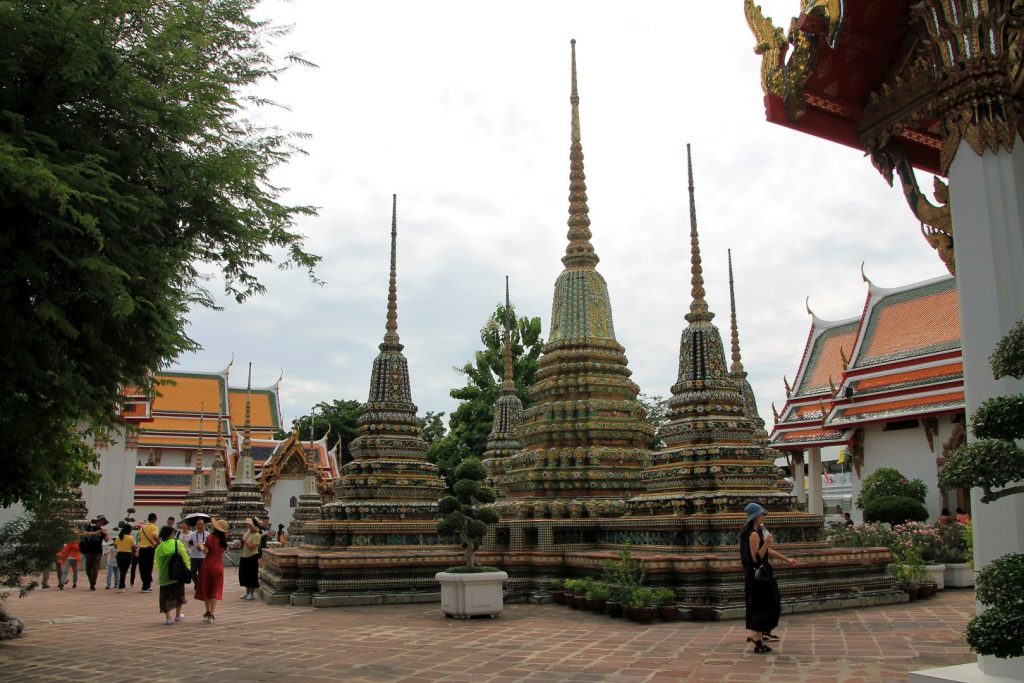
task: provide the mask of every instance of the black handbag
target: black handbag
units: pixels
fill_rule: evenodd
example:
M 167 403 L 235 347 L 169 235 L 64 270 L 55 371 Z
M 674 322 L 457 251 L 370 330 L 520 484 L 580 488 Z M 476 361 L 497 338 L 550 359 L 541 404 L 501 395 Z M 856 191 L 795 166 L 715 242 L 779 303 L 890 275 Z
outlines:
M 755 569 L 754 574 L 754 582 L 758 584 L 768 584 L 774 579 L 772 566 L 766 564 L 762 564 Z
M 168 576 L 172 579 L 180 583 L 191 583 L 192 578 L 190 570 L 186 567 L 183 558 L 178 554 L 177 549 L 179 541 L 175 540 L 175 545 L 173 553 L 169 558 L 168 571 Z

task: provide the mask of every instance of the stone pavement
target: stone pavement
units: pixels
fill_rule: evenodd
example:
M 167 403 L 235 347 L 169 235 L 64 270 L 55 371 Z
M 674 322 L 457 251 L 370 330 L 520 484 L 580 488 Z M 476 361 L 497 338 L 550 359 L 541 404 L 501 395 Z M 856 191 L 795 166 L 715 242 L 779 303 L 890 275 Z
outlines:
M 445 620 L 436 604 L 317 609 L 274 606 L 240 600 L 233 568 L 225 576 L 225 597 L 214 624 L 202 622 L 202 604 L 193 601 L 186 608 L 187 620 L 167 627 L 158 611 L 156 594 L 81 589 L 36 591 L 24 599 L 9 598 L 8 611 L 26 621 L 26 635 L 0 644 L 0 681 L 95 681 L 132 683 L 166 681 L 266 681 L 296 683 L 304 681 L 494 683 L 519 681 L 632 683 L 668 681 L 862 683 L 905 680 L 911 670 L 963 663 L 974 659 L 960 634 L 975 609 L 973 590 L 945 590 L 932 599 L 906 604 L 782 617 L 775 654 L 756 655 L 748 651 L 742 621 L 642 625 L 553 605 L 510 604 L 498 620 Z

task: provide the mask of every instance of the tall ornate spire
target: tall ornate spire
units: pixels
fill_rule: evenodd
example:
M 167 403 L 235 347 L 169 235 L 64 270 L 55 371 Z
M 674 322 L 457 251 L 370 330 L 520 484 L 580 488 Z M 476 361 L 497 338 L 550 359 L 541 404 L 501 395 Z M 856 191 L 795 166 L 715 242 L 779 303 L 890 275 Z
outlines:
M 203 439 L 204 435 L 203 433 L 205 413 L 205 402 L 201 402 L 199 429 L 199 435 L 197 451 L 197 455 L 195 469 L 198 473 L 202 471 L 203 457 Z
M 689 322 L 713 320 L 714 314 L 710 312 L 705 298 L 705 294 L 696 215 L 694 186 L 690 144 L 687 143 L 687 159 L 690 225 L 691 259 L 691 295 L 692 299 L 689 313 L 684 318 Z
M 509 288 L 509 278 L 506 274 L 506 299 L 503 342 L 504 370 L 504 374 L 502 386 L 502 393 L 515 392 L 514 371 L 512 358 L 511 339 L 511 332 L 514 321 L 511 311 Z
M 397 206 L 397 195 L 393 193 L 393 203 L 391 231 L 390 271 L 388 297 L 386 331 L 381 349 L 382 350 L 386 347 L 401 349 L 403 348 L 399 341 L 397 317 Z
M 571 111 L 570 182 L 568 232 L 567 236 L 569 241 L 562 261 L 566 268 L 593 269 L 599 261 L 590 240 L 591 236 L 584 168 L 584 158 L 581 141 L 579 113 L 579 98 L 577 85 L 575 39 L 571 43 L 571 93 L 570 97 Z
M 734 374 L 745 373 L 741 359 L 735 301 L 733 271 L 731 257 L 731 249 L 728 249 L 729 288 L 730 300 L 731 322 L 731 356 L 732 364 L 730 368 L 730 373 Z
M 251 361 L 248 370 L 248 376 L 246 400 L 245 419 L 243 430 L 243 439 L 241 447 L 241 458 L 251 457 Z

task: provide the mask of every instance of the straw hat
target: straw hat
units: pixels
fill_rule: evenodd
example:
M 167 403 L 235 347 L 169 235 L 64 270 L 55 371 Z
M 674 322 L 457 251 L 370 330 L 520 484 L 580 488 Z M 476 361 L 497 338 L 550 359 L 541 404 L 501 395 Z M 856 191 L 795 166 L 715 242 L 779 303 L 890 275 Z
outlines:
M 229 526 L 226 520 L 222 519 L 215 519 L 212 523 L 213 528 L 226 534 L 229 530 Z

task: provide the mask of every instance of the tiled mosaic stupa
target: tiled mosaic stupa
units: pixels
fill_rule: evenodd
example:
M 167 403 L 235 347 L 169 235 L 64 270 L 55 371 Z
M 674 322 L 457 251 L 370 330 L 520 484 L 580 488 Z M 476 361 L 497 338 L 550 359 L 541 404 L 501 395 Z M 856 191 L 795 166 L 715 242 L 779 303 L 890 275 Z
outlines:
M 304 527 L 306 523 L 320 519 L 321 509 L 323 502 L 318 483 L 316 462 L 313 447 L 313 435 L 311 430 L 309 450 L 305 451 L 305 460 L 306 466 L 302 492 L 298 497 L 297 504 L 287 530 L 290 545 L 298 545 L 304 541 Z M 297 425 L 292 436 L 299 447 L 301 447 L 301 442 L 298 437 Z M 314 424 L 311 418 L 311 425 Z
M 625 499 L 643 491 L 642 472 L 647 462 L 654 429 L 644 421 L 644 409 L 636 400 L 640 388 L 631 380 L 623 347 L 616 340 L 607 283 L 596 269 L 599 259 L 592 244 L 581 139 L 575 51 L 573 40 L 571 71 L 571 126 L 568 242 L 562 261 L 564 269 L 555 282 L 549 337 L 543 348 L 537 379 L 530 392 L 534 402 L 523 414 L 518 433 L 523 449 L 505 460 L 504 473 L 494 479 L 506 498 L 496 506 L 504 517 L 528 518 L 603 517 L 621 515 Z
M 267 513 L 260 487 L 255 478 L 255 468 L 252 455 L 251 434 L 251 398 L 247 393 L 245 417 L 240 455 L 235 471 L 235 475 L 223 505 L 221 514 L 229 523 L 229 540 L 239 539 L 248 530 L 246 519 L 252 517 L 262 520 Z M 249 369 L 248 391 L 251 391 L 251 363 Z
M 205 496 L 206 484 L 205 473 L 203 469 L 203 426 L 205 419 L 205 414 L 201 403 L 199 430 L 199 439 L 195 457 L 196 463 L 193 472 L 189 491 L 184 498 L 180 518 L 184 518 L 187 514 L 205 512 Z
M 500 395 L 495 404 L 492 430 L 489 434 L 482 462 L 488 473 L 488 484 L 494 487 L 500 496 L 505 494 L 497 480 L 504 474 L 507 461 L 522 447 L 517 434 L 523 411 L 523 406 L 516 390 L 512 352 L 511 331 L 515 323 L 512 313 L 509 292 L 508 279 L 506 275 L 506 298 L 503 345 L 504 372 Z
M 671 388 L 666 424 L 658 431 L 665 448 L 652 455 L 651 466 L 644 474 L 647 492 L 629 502 L 633 514 L 687 514 L 706 515 L 722 512 L 740 513 L 751 500 L 757 500 L 772 510 L 796 510 L 796 497 L 777 488 L 778 470 L 765 447 L 763 432 L 749 415 L 753 398 L 744 396 L 745 376 L 739 354 L 738 332 L 734 337 L 732 372 L 727 366 L 723 343 L 706 300 L 695 204 L 692 165 L 689 146 L 687 150 L 690 213 L 691 277 L 691 304 L 685 318 L 688 323 L 681 336 L 677 381 Z
M 227 499 L 228 492 L 225 462 L 227 447 L 220 430 L 220 426 L 218 422 L 216 447 L 207 484 L 203 494 L 202 510 L 213 517 L 222 517 L 224 505 Z

